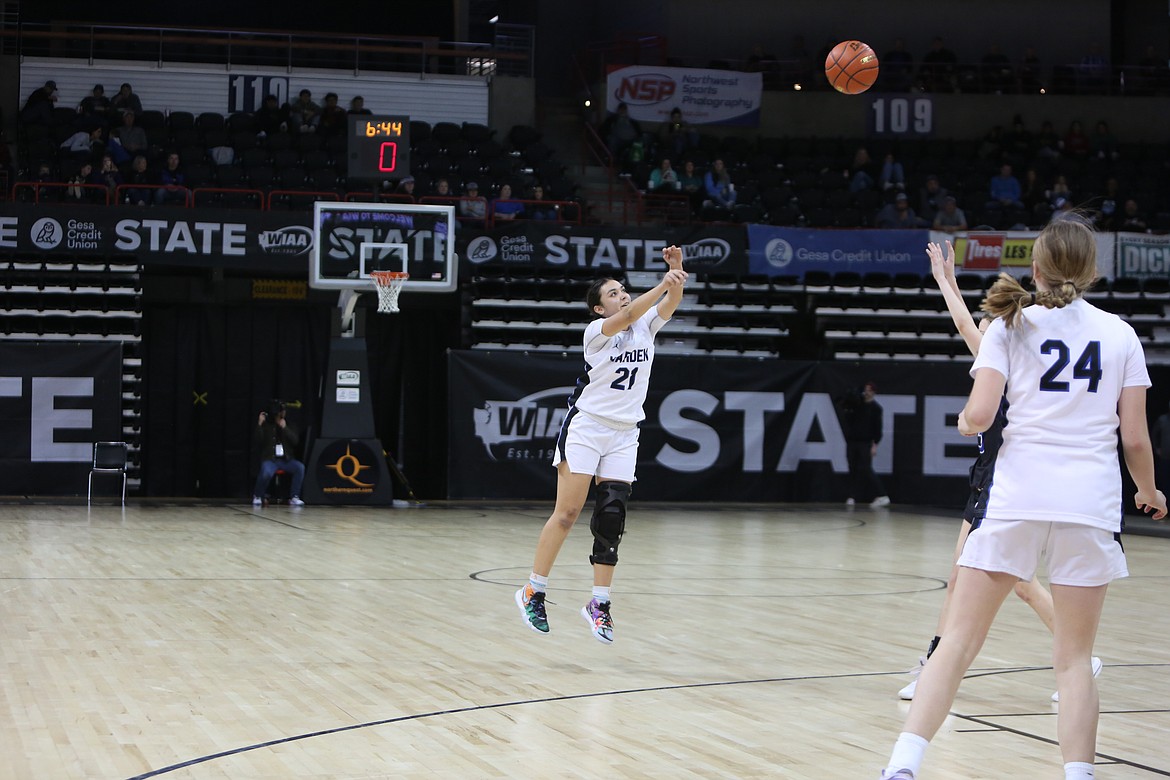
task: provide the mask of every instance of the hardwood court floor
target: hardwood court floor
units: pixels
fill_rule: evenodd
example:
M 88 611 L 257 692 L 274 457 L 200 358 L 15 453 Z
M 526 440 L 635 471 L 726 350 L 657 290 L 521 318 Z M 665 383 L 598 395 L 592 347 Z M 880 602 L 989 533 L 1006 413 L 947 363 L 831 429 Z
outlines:
M 0 506 L 0 777 L 39 780 L 161 778 L 814 778 L 874 780 L 908 710 L 895 696 L 933 630 L 957 529 L 954 516 L 831 506 L 675 507 L 634 504 L 615 587 L 616 644 L 595 642 L 577 611 L 588 597 L 587 520 L 573 532 L 553 573 L 548 637 L 523 626 L 512 593 L 526 579 L 547 503 L 508 507 L 465 504 L 389 509 L 138 504 L 128 507 Z M 1048 638 L 1032 611 L 1011 596 L 927 759 L 921 780 L 1061 777 Z M 1127 537 L 1131 577 L 1111 587 L 1096 651 L 1104 660 L 1098 779 L 1170 777 L 1170 539 Z

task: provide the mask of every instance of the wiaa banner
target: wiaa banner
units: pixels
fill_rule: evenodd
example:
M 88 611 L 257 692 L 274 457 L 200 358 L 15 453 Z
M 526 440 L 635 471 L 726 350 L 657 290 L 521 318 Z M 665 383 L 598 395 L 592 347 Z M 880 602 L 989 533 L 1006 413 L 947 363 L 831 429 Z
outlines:
M 85 495 L 94 442 L 121 440 L 121 380 L 122 360 L 120 343 L 0 341 L 0 495 Z
M 587 268 L 603 274 L 637 271 L 664 272 L 668 269 L 662 259 L 662 249 L 677 244 L 683 251 L 685 268 L 690 272 L 747 273 L 747 247 L 745 230 L 741 227 L 713 226 L 686 226 L 647 228 L 623 228 L 575 225 L 540 221 L 516 221 L 489 231 L 460 231 L 456 244 L 463 273 L 471 273 L 476 266 L 490 264 L 529 270 L 545 268 Z
M 125 206 L 79 206 L 13 203 L 0 205 L 0 252 L 18 251 L 25 258 L 74 263 L 79 256 L 100 256 L 148 263 L 214 267 L 270 272 L 307 273 L 313 236 L 308 214 L 222 209 L 141 208 Z
M 885 431 L 874 466 L 894 502 L 954 506 L 958 512 L 967 498 L 967 472 L 977 452 L 973 440 L 960 435 L 954 425 L 972 384 L 964 364 L 892 363 L 868 365 L 661 355 L 656 358 L 640 438 L 635 496 L 636 500 L 719 502 L 812 501 L 844 502 L 849 490 L 845 443 L 839 413 L 840 400 L 869 381 L 877 383 Z M 452 351 L 449 355 L 449 497 L 453 499 L 554 499 L 556 477 L 550 461 L 569 396 L 584 367 L 583 357 L 509 352 Z

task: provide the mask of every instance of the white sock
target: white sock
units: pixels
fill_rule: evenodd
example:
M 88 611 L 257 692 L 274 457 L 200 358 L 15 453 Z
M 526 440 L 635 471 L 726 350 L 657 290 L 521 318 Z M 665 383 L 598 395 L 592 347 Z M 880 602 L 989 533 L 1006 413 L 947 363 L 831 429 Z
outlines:
M 1064 765 L 1065 773 L 1065 780 L 1093 780 L 1094 776 L 1094 768 L 1093 764 L 1084 762 L 1069 762 Z
M 548 576 L 539 575 L 533 572 L 530 575 L 529 583 L 534 592 L 544 592 L 547 590 L 548 580 Z
M 892 752 L 886 773 L 892 774 L 901 769 L 909 770 L 916 778 L 919 772 L 925 750 L 929 743 L 925 738 L 908 732 L 902 732 L 899 736 Z
M 610 601 L 610 587 L 599 586 L 595 585 L 592 589 L 593 598 L 597 600 L 600 603 L 605 603 Z

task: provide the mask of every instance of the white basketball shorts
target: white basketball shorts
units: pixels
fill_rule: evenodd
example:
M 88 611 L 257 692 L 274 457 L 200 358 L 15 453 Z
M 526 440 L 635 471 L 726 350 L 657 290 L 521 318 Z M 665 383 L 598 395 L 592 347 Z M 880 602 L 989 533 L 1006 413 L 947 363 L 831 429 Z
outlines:
M 1041 556 L 1046 559 L 1049 580 L 1051 584 L 1085 587 L 1101 586 L 1128 575 L 1125 555 L 1120 541 L 1113 532 L 1080 524 L 1026 520 L 984 520 L 979 527 L 969 534 L 958 565 L 988 571 L 1009 573 L 1024 581 L 1033 579 Z
M 567 415 L 558 438 L 551 465 L 555 467 L 563 460 L 567 462 L 571 473 L 592 475 L 604 480 L 614 480 L 633 483 L 635 476 L 640 429 L 636 427 L 625 430 L 615 430 L 587 414 L 575 409 Z

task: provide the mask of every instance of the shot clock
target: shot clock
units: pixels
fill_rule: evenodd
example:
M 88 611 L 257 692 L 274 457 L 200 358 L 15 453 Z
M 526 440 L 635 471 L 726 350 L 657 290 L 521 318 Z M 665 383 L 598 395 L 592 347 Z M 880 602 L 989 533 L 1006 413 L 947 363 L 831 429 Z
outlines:
M 347 119 L 347 155 L 348 159 L 347 176 L 350 180 L 373 180 L 400 179 L 410 174 L 410 157 L 409 116 L 349 115 Z

